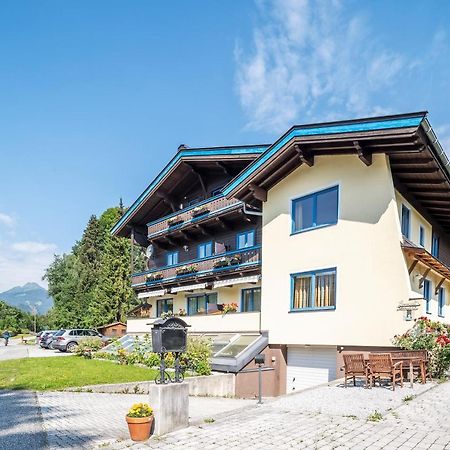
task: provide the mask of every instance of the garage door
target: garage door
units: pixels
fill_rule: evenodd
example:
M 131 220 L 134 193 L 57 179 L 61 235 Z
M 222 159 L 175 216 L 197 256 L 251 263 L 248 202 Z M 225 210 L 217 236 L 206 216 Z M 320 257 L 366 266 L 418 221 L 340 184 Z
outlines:
M 296 391 L 331 381 L 336 379 L 336 347 L 323 347 L 319 348 L 307 347 L 288 347 L 287 376 L 287 393 Z

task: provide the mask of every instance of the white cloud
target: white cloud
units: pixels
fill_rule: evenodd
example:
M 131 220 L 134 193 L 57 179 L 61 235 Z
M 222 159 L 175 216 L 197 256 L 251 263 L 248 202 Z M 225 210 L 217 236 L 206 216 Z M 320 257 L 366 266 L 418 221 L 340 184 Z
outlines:
M 43 253 L 54 252 L 57 247 L 53 244 L 48 244 L 39 242 L 29 241 L 24 241 L 22 242 L 18 242 L 11 245 L 12 249 L 18 252 L 32 254 Z
M 295 122 L 304 123 L 313 120 L 326 120 L 392 112 L 378 102 L 379 95 L 415 65 L 402 55 L 381 47 L 374 36 L 370 36 L 370 25 L 364 17 L 356 15 L 349 18 L 345 15 L 344 4 L 339 1 L 279 0 L 257 2 L 261 17 L 260 24 L 254 28 L 252 48 L 249 52 L 237 44 L 235 55 L 237 66 L 236 76 L 237 88 L 242 106 L 249 119 L 248 126 L 255 129 L 264 129 L 278 132 L 283 131 Z M 435 38 L 440 41 L 442 36 Z
M 35 282 L 45 286 L 45 284 L 42 280 L 45 270 L 52 261 L 57 248 L 56 244 L 28 241 L 9 243 L 0 240 L 0 292 L 4 291 L 18 285 L 22 285 L 28 282 Z
M 9 227 L 11 227 L 13 226 L 15 222 L 12 216 L 8 215 L 9 214 L 1 213 L 0 211 L 0 224 L 5 225 Z

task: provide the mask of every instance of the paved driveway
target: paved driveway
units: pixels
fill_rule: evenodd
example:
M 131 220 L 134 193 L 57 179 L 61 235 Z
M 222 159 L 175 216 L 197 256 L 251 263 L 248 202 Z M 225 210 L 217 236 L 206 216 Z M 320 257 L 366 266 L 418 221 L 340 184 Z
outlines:
M 190 427 L 184 430 L 172 433 L 159 439 L 153 438 L 143 445 L 128 441 L 103 446 L 109 449 L 182 449 L 186 450 L 211 449 L 278 449 L 428 449 L 437 450 L 450 449 L 450 382 L 431 388 L 406 403 L 403 399 L 413 393 L 420 393 L 420 389 L 405 388 L 396 390 L 395 394 L 383 388 L 376 388 L 369 390 L 358 388 L 324 387 L 275 400 L 260 407 L 253 407 L 219 416 L 214 423 Z M 368 417 L 376 408 L 383 418 L 378 422 L 369 421 Z
M 39 346 L 35 344 L 28 344 L 26 345 L 21 343 L 20 340 L 12 339 L 9 342 L 8 346 L 4 346 L 3 339 L 0 339 L 0 361 L 3 360 L 17 359 L 24 358 L 60 356 L 64 356 L 71 355 L 68 353 L 64 353 L 57 350 L 44 349 Z

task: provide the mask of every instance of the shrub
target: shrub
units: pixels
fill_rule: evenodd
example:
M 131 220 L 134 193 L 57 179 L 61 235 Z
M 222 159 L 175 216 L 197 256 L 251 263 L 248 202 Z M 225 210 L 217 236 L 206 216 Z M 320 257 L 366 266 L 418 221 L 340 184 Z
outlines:
M 88 337 L 80 340 L 80 341 L 76 349 L 76 354 L 79 356 L 83 356 L 87 358 L 92 358 L 92 353 L 97 351 L 102 348 L 103 344 L 101 339 L 97 337 Z
M 184 363 L 187 367 L 200 375 L 209 375 L 211 372 L 210 360 L 212 353 L 212 343 L 209 338 L 202 336 L 188 336 L 187 351 L 184 357 Z
M 402 335 L 394 336 L 393 341 L 395 345 L 407 350 L 427 350 L 430 358 L 430 370 L 433 377 L 439 378 L 444 377 L 450 366 L 450 326 L 437 321 L 432 321 L 426 317 L 419 317 L 412 328 Z

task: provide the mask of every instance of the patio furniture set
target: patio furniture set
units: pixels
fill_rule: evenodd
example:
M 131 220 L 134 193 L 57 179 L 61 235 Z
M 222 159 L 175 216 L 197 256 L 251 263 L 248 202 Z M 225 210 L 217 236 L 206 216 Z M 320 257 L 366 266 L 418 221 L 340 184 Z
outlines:
M 426 383 L 426 379 L 430 376 L 428 369 L 428 356 L 426 350 L 396 350 L 388 353 L 369 353 L 368 358 L 366 358 L 363 353 L 343 354 L 345 376 L 344 377 L 344 386 L 347 387 L 347 379 L 353 379 L 353 383 L 356 387 L 356 378 L 361 378 L 365 379 L 365 386 L 372 388 L 377 380 L 381 383 L 381 379 L 387 379 L 392 382 L 393 391 L 398 382 L 403 388 L 404 373 L 408 371 L 409 375 L 410 387 L 413 388 L 414 377 L 414 373 L 417 372 L 417 376 L 421 378 L 422 383 Z

